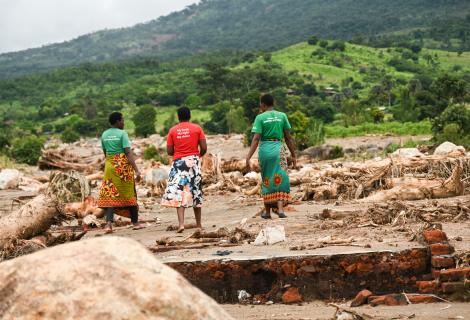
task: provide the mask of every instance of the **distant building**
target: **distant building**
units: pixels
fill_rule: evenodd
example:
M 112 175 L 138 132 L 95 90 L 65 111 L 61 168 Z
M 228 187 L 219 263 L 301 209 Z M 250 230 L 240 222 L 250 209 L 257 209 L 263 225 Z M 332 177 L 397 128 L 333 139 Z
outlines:
M 338 93 L 333 87 L 328 87 L 324 88 L 323 92 L 327 95 L 330 96 L 332 96 Z

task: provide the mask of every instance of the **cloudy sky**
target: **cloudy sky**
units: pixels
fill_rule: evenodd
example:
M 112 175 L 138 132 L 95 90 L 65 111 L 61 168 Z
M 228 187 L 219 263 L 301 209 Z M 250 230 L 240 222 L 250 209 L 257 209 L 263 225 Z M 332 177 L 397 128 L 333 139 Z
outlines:
M 83 34 L 108 28 L 131 26 L 137 23 L 145 22 L 166 14 L 183 9 L 190 4 L 198 2 L 197 0 L 0 0 L 0 53 L 20 50 L 72 39 Z

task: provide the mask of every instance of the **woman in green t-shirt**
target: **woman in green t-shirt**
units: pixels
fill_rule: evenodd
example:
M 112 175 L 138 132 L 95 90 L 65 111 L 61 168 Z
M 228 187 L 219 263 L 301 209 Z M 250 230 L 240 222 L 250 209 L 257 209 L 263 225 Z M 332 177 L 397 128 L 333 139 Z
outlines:
M 124 131 L 124 119 L 122 114 L 118 112 L 114 112 L 109 116 L 109 120 L 111 127 L 102 134 L 101 141 L 102 148 L 106 157 L 104 175 L 102 184 L 99 195 L 98 206 L 106 210 L 106 216 L 107 224 L 105 230 L 106 233 L 111 233 L 114 213 L 117 208 L 126 209 L 130 212 L 130 217 L 135 229 L 141 229 L 144 227 L 138 223 L 138 209 L 135 182 L 141 180 L 141 174 L 135 162 L 127 132 Z
M 277 208 L 277 213 L 280 218 L 285 218 L 284 206 L 290 199 L 290 183 L 287 171 L 287 159 L 283 141 L 284 139 L 290 151 L 294 167 L 296 166 L 295 148 L 290 133 L 291 126 L 285 113 L 274 110 L 274 99 L 270 94 L 264 94 L 260 100 L 260 108 L 262 113 L 257 116 L 254 123 L 252 131 L 254 135 L 249 152 L 246 159 L 246 165 L 251 171 L 251 166 L 250 161 L 259 144 L 259 161 L 261 169 L 262 183 L 262 194 L 264 201 L 265 211 L 261 216 L 266 219 L 271 219 L 270 212 L 271 208 Z

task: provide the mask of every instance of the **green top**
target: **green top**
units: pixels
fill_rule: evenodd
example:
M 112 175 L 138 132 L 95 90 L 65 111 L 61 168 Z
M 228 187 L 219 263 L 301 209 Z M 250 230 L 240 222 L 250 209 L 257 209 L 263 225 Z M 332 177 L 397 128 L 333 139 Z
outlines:
M 285 113 L 273 110 L 269 111 L 266 111 L 256 117 L 252 130 L 252 133 L 257 133 L 261 134 L 261 141 L 265 141 L 273 139 L 282 141 L 284 136 L 283 131 L 291 129 L 291 126 Z
M 123 153 L 125 148 L 130 148 L 131 146 L 127 132 L 123 130 L 116 128 L 110 128 L 103 133 L 101 138 L 101 142 L 102 148 L 106 153 L 107 155 L 111 155 Z

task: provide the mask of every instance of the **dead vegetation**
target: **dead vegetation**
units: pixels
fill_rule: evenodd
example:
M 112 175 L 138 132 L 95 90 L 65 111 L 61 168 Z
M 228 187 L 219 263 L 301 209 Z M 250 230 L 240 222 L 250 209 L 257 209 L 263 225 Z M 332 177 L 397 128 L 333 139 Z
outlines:
M 13 256 L 17 256 L 15 252 L 24 250 L 28 251 L 35 247 L 35 243 L 30 243 L 20 240 L 27 240 L 44 233 L 54 224 L 58 224 L 67 217 L 65 209 L 66 203 L 79 200 L 83 201 L 86 196 L 90 193 L 90 189 L 85 177 L 73 171 L 69 173 L 55 173 L 51 174 L 50 183 L 45 193 L 37 196 L 25 204 L 19 209 L 4 216 L 0 219 L 0 250 L 4 259 Z M 15 248 L 19 246 L 18 250 Z

